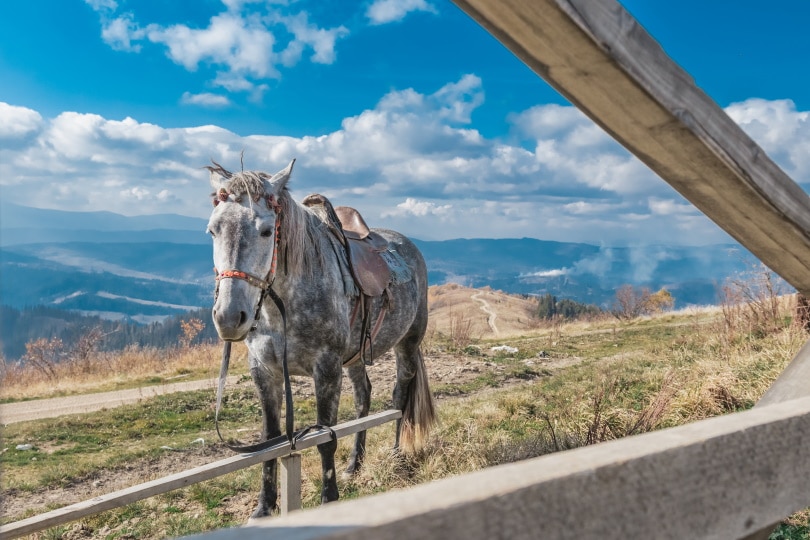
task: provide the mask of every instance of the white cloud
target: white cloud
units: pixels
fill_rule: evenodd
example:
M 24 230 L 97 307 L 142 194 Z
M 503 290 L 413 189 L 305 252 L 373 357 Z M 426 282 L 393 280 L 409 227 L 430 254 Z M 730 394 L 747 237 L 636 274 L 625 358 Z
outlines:
M 685 202 L 681 202 L 671 199 L 662 199 L 654 197 L 651 197 L 648 201 L 649 208 L 653 214 L 668 216 L 671 215 L 692 215 L 700 213 L 693 205 Z
M 463 237 L 532 237 L 629 245 L 661 242 L 695 244 L 729 241 L 726 235 L 616 144 L 608 140 L 571 107 L 537 106 L 513 116 L 514 140 L 492 140 L 468 126 L 468 118 L 484 102 L 483 83 L 475 76 L 465 76 L 428 94 L 404 88 L 381 97 L 376 106 L 344 119 L 339 129 L 320 136 L 241 136 L 220 127 L 167 128 L 130 118 L 108 119 L 99 115 L 67 112 L 45 120 L 36 111 L 0 103 L 0 179 L 5 200 L 31 205 L 31 185 L 51 195 L 40 203 L 71 210 L 108 210 L 125 214 L 170 213 L 203 216 L 209 212 L 207 176 L 199 168 L 213 159 L 232 169 L 240 168 L 240 152 L 245 151 L 245 168 L 274 172 L 294 158 L 298 160 L 291 187 L 298 196 L 320 191 L 339 203 L 360 208 L 371 225 L 389 227 L 423 239 Z M 732 111 L 743 125 L 776 150 L 776 157 L 791 168 L 796 180 L 810 183 L 810 170 L 799 154 L 810 144 L 806 112 L 798 112 L 792 104 L 777 102 L 750 102 Z M 609 251 L 570 270 L 597 269 L 609 255 Z M 205 99 L 188 94 L 187 100 Z
M 314 63 L 327 64 L 332 64 L 336 58 L 335 49 L 336 41 L 348 35 L 349 31 L 346 27 L 342 26 L 330 29 L 322 29 L 313 24 L 309 23 L 307 14 L 303 12 L 293 17 L 282 18 L 289 32 L 296 38 L 290 42 L 282 55 L 284 65 L 295 65 L 300 59 L 303 51 L 306 46 L 312 47 L 313 53 L 311 59 Z
M 0 102 L 0 139 L 18 139 L 27 137 L 38 132 L 43 127 L 43 120 L 40 114 L 33 110 L 23 107 L 13 106 L 6 103 Z
M 366 17 L 370 20 L 371 24 L 377 25 L 400 21 L 406 17 L 410 12 L 419 11 L 437 13 L 436 9 L 431 4 L 424 0 L 375 0 L 368 8 L 366 12 Z
M 801 183 L 810 183 L 810 111 L 797 111 L 794 101 L 788 100 L 776 100 L 751 99 L 730 105 L 725 110 L 734 121 L 767 152 L 769 156 L 795 180 Z
M 211 17 L 206 28 L 196 28 L 181 23 L 169 25 L 139 23 L 132 12 L 116 15 L 117 3 L 99 0 L 88 0 L 88 4 L 100 14 L 102 28 L 102 40 L 115 50 L 140 53 L 147 42 L 165 47 L 167 57 L 187 70 L 212 69 L 218 71 L 209 82 L 232 92 L 248 92 L 253 100 L 259 99 L 269 86 L 262 81 L 281 78 L 280 66 L 291 67 L 300 62 L 306 51 L 311 50 L 310 61 L 322 64 L 331 64 L 336 60 L 336 42 L 350 33 L 344 26 L 322 28 L 309 21 L 308 13 L 300 11 L 292 15 L 282 15 L 276 6 L 285 2 L 260 2 L 256 0 L 223 0 L 227 10 Z
M 173 61 L 184 66 L 188 71 L 195 71 L 203 61 L 220 66 L 226 66 L 230 72 L 252 76 L 260 79 L 278 77 L 273 50 L 276 37 L 266 28 L 258 17 L 244 18 L 234 13 L 225 13 L 211 17 L 208 28 L 196 29 L 183 25 L 164 27 L 154 24 L 147 26 L 147 37 L 151 42 L 165 45 L 168 49 L 167 54 Z
M 86 3 L 95 11 L 99 12 L 107 10 L 112 11 L 116 10 L 118 6 L 117 2 L 114 0 L 85 0 Z
M 115 50 L 134 52 L 139 52 L 142 47 L 138 44 L 133 44 L 133 42 L 144 38 L 145 31 L 139 28 L 133 18 L 132 14 L 128 13 L 121 16 L 104 22 L 102 28 L 102 40 Z
M 189 92 L 185 92 L 181 99 L 181 103 L 189 105 L 196 105 L 208 107 L 224 107 L 230 105 L 230 100 L 225 96 L 209 93 L 192 94 Z
M 451 204 L 438 205 L 432 202 L 422 201 L 409 197 L 403 202 L 397 205 L 395 209 L 381 214 L 381 217 L 404 216 L 410 215 L 420 217 L 429 215 L 444 216 L 448 214 L 452 208 Z

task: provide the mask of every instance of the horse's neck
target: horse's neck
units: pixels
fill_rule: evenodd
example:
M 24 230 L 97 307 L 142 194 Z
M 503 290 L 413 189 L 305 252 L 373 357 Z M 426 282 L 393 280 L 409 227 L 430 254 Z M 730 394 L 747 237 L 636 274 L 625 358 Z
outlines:
M 335 291 L 337 287 L 343 287 L 339 265 L 342 263 L 337 259 L 334 245 L 336 241 L 321 220 L 315 215 L 299 207 L 301 213 L 301 223 L 305 225 L 307 234 L 304 235 L 304 244 L 298 248 L 303 250 L 303 258 L 299 267 L 294 267 L 282 259 L 278 267 L 276 280 L 279 284 L 279 288 L 291 290 L 300 287 L 305 287 L 312 290 L 327 291 Z M 337 248 L 343 249 L 341 245 Z

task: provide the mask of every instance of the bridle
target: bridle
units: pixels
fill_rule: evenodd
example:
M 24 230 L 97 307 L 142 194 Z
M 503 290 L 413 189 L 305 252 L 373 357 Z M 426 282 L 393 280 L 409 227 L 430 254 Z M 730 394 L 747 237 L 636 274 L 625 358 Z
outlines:
M 284 303 L 272 287 L 276 276 L 282 215 L 282 206 L 272 194 L 265 194 L 264 199 L 268 208 L 274 211 L 276 215 L 274 245 L 270 268 L 264 280 L 241 270 L 231 269 L 220 271 L 214 268 L 216 284 L 214 296 L 216 301 L 218 297 L 220 280 L 225 279 L 240 279 L 255 287 L 259 288 L 261 292 L 250 331 L 256 331 L 265 297 L 270 296 L 279 311 L 282 319 L 283 333 L 282 366 L 285 389 L 285 422 L 286 434 L 252 445 L 236 445 L 225 441 L 220 432 L 218 420 L 229 364 L 232 342 L 227 340 L 224 344 L 222 361 L 216 396 L 215 425 L 220 440 L 233 451 L 244 453 L 252 453 L 287 442 L 290 444 L 291 450 L 295 450 L 296 441 L 313 429 L 328 429 L 335 441 L 337 436 L 331 428 L 316 425 L 306 428 L 298 433 L 294 433 L 294 412 L 287 356 L 287 319 Z M 229 199 L 230 194 L 223 187 L 214 200 L 214 206 Z M 255 197 L 254 202 L 258 202 L 259 197 Z M 241 202 L 241 198 L 236 198 L 236 202 Z
M 272 194 L 265 194 L 264 199 L 268 209 L 273 210 L 276 215 L 274 235 L 274 245 L 270 268 L 264 280 L 249 273 L 235 269 L 231 269 L 220 271 L 215 267 L 214 269 L 216 285 L 214 295 L 214 301 L 218 299 L 220 280 L 225 279 L 240 279 L 261 290 L 261 292 L 254 316 L 254 322 L 250 331 L 255 331 L 258 325 L 264 300 L 271 290 L 276 275 L 278 254 L 280 245 L 280 234 L 282 214 L 282 207 Z M 219 192 L 218 197 L 214 199 L 214 207 L 221 202 L 227 201 L 229 194 L 223 187 Z M 237 198 L 236 202 L 241 202 L 241 198 Z

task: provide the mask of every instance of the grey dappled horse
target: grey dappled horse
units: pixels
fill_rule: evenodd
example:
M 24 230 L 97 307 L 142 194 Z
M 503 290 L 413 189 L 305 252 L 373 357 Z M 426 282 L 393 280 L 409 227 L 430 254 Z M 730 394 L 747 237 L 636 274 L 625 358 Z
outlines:
M 214 264 L 218 272 L 217 296 L 213 308 L 213 319 L 220 338 L 229 341 L 245 340 L 249 353 L 249 367 L 260 398 L 263 415 L 262 438 L 268 439 L 279 436 L 283 383 L 281 358 L 285 337 L 279 311 L 272 301 L 260 302 L 269 283 L 287 308 L 286 342 L 290 374 L 313 376 L 317 403 L 317 423 L 326 426 L 336 425 L 344 361 L 357 356 L 361 341 L 361 320 L 351 316 L 359 295 L 346 284 L 346 257 L 342 246 L 326 226 L 319 213 L 292 200 L 287 188 L 293 162 L 273 176 L 260 172 L 231 173 L 220 166 L 208 167 L 214 192 L 214 208 L 207 228 L 213 239 Z M 420 446 L 436 416 L 420 347 L 427 325 L 427 275 L 424 259 L 414 244 L 404 236 L 391 230 L 375 230 L 407 266 L 408 281 L 390 284 L 389 309 L 372 344 L 374 358 L 393 348 L 396 357 L 397 373 L 392 405 L 404 413 L 398 422 L 395 447 L 408 451 Z M 363 360 L 355 361 L 345 368 L 352 382 L 357 417 L 369 414 L 371 386 Z M 277 460 L 264 462 L 262 487 L 254 517 L 269 515 L 277 506 Z M 322 502 L 338 500 L 334 458 L 336 440 L 318 446 L 322 461 Z M 357 433 L 346 473 L 358 472 L 365 453 L 365 432 Z

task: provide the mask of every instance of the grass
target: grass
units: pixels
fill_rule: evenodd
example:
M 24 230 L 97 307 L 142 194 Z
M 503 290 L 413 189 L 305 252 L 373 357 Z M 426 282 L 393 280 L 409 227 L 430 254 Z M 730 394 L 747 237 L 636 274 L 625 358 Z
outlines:
M 95 392 L 113 391 L 174 382 L 217 378 L 219 373 L 220 345 L 202 345 L 190 347 L 161 350 L 134 347 L 118 352 L 99 352 L 80 360 L 70 360 L 54 365 L 54 376 L 38 370 L 3 361 L 0 365 L 0 403 L 6 403 Z M 247 373 L 246 350 L 243 344 L 237 344 L 232 352 L 231 375 L 243 375 Z
M 441 424 L 419 456 L 405 461 L 391 452 L 394 425 L 388 424 L 368 431 L 366 466 L 353 479 L 339 479 L 340 497 L 347 499 L 410 486 L 499 464 L 751 408 L 807 338 L 804 332 L 787 324 L 771 332 L 735 331 L 733 338 L 718 330 L 724 321 L 718 313 L 690 312 L 621 323 L 609 320 L 544 328 L 505 340 L 519 352 L 480 357 L 504 339 L 476 340 L 477 349 L 456 350 L 454 343 L 438 340 L 431 346 L 487 361 L 492 368 L 467 381 L 435 384 Z M 10 425 L 5 429 L 0 486 L 5 497 L 75 486 L 92 479 L 164 459 L 169 445 L 180 459 L 196 450 L 194 439 L 214 440 L 210 390 L 161 396 L 143 403 L 87 415 Z M 258 469 L 254 467 L 48 531 L 42 536 L 62 539 L 77 532 L 93 538 L 157 538 L 186 535 L 244 523 L 259 490 Z M 232 388 L 222 413 L 224 433 L 244 435 L 237 430 L 258 427 L 260 411 L 250 388 Z M 306 508 L 320 505 L 320 463 L 317 451 L 303 453 L 303 503 Z M 804 511 L 784 521 L 771 539 L 807 538 L 810 515 Z M 314 422 L 314 399 L 296 400 L 297 424 Z M 351 439 L 340 440 L 336 461 L 345 465 L 351 450 Z M 341 421 L 354 416 L 350 395 L 341 402 Z M 162 363 L 162 376 L 192 367 Z M 386 408 L 387 395 L 374 397 L 373 411 Z M 16 444 L 33 443 L 37 451 L 16 451 Z M 565 367 L 553 367 L 554 360 L 573 360 Z M 4 523 L 26 516 L 3 516 Z

